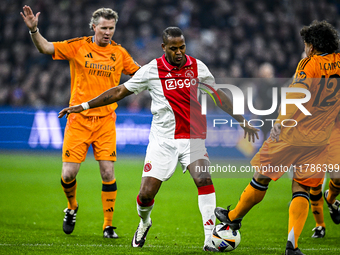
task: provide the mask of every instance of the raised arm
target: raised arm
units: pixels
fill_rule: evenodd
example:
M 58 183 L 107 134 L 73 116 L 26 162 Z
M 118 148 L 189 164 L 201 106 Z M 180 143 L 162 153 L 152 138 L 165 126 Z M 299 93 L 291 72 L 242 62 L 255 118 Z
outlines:
M 40 52 L 46 54 L 53 55 L 55 51 L 53 43 L 49 42 L 39 33 L 38 24 L 38 18 L 40 14 L 40 12 L 38 12 L 35 16 L 32 10 L 29 6 L 25 5 L 23 8 L 23 12 L 20 12 L 21 15 L 30 32 L 31 38 L 34 44 L 39 51 Z
M 248 141 L 256 142 L 255 141 L 255 136 L 258 140 L 259 138 L 258 134 L 259 130 L 259 129 L 249 126 L 248 121 L 241 115 L 234 115 L 233 112 L 233 106 L 231 101 L 227 95 L 220 89 L 219 90 L 218 88 L 217 93 L 221 100 L 222 104 L 221 106 L 219 99 L 218 100 L 217 95 L 213 94 L 213 95 L 218 106 L 224 111 L 230 115 L 239 122 L 244 123 L 246 124 L 244 125 L 240 125 L 244 130 L 244 137 L 245 139 L 248 135 Z
M 65 108 L 60 111 L 58 117 L 61 118 L 66 114 L 66 118 L 71 113 L 78 113 L 88 109 L 93 108 L 99 107 L 111 104 L 116 102 L 133 93 L 134 92 L 130 92 L 123 84 L 116 87 L 110 89 L 102 93 L 102 94 L 95 98 L 87 102 L 78 105 Z

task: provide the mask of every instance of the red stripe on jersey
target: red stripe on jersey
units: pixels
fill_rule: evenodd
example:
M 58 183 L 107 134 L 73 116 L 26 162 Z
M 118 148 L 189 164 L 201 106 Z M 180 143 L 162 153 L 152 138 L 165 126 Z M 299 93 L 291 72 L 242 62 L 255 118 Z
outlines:
M 177 139 L 199 138 L 204 139 L 206 138 L 206 117 L 201 114 L 201 106 L 197 98 L 197 91 L 198 85 L 197 78 L 198 74 L 197 67 L 197 60 L 187 55 L 187 62 L 181 69 L 177 69 L 177 67 L 170 65 L 166 60 L 164 54 L 162 57 L 157 59 L 157 63 L 159 78 L 161 81 L 164 96 L 168 101 L 174 114 L 176 124 L 174 138 Z
M 215 191 L 213 184 L 211 185 L 209 185 L 198 187 L 198 195 L 204 195 L 214 193 Z

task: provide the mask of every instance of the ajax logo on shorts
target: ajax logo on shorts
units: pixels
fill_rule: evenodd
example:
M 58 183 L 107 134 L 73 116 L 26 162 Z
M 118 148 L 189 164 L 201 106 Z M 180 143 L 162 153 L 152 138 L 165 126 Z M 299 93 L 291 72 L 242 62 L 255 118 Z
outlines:
M 145 164 L 144 168 L 144 172 L 149 172 L 152 168 L 151 162 L 150 164 L 149 162 Z

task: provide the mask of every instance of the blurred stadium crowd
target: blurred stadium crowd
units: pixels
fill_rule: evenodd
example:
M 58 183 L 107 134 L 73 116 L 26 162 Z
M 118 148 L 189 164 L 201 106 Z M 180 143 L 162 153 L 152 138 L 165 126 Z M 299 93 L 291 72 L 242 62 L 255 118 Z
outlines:
M 303 44 L 298 33 L 303 25 L 308 25 L 314 19 L 321 20 L 325 19 L 340 30 L 340 2 L 336 0 L 313 0 L 307 1 L 297 0 L 199 0 L 114 0 L 110 1 L 98 0 L 35 0 L 17 1 L 3 0 L 0 7 L 0 106 L 29 106 L 38 107 L 55 106 L 59 107 L 68 105 L 70 84 L 68 61 L 53 61 L 51 57 L 39 53 L 31 41 L 27 28 L 19 14 L 25 4 L 31 6 L 34 13 L 41 12 L 38 26 L 42 35 L 50 41 L 58 41 L 92 34 L 88 25 L 93 11 L 101 7 L 108 7 L 118 11 L 119 19 L 113 40 L 125 47 L 139 64 L 144 65 L 154 58 L 161 56 L 163 52 L 160 45 L 162 31 L 169 26 L 179 26 L 185 34 L 187 46 L 187 53 L 203 61 L 218 79 L 226 77 L 241 78 L 264 77 L 259 71 L 263 66 L 268 66 L 272 76 L 286 78 L 292 76 L 303 51 Z M 149 102 L 147 93 L 126 98 L 119 104 L 127 107 L 132 111 L 148 108 Z M 130 78 L 124 75 L 122 82 Z

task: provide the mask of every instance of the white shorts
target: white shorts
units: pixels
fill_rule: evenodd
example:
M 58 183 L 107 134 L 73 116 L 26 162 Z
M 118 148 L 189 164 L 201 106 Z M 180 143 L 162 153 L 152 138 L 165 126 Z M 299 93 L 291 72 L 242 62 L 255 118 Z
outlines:
M 194 162 L 200 159 L 204 159 L 210 162 L 206 148 L 204 139 L 172 139 L 161 137 L 157 137 L 151 131 L 149 138 L 149 143 L 147 149 L 144 165 L 143 173 L 142 177 L 153 177 L 162 181 L 168 180 L 173 174 L 177 166 L 177 163 L 180 162 L 184 173 L 189 165 Z

